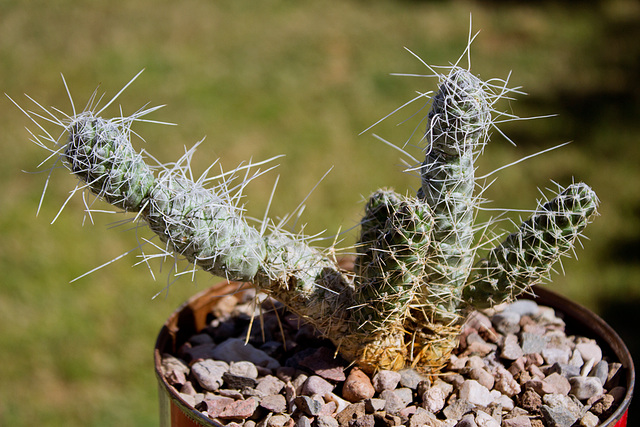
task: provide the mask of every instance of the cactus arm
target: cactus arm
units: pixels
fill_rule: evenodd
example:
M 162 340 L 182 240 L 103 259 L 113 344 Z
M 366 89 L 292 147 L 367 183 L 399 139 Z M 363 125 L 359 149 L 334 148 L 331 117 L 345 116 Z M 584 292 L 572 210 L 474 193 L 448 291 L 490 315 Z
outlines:
M 76 116 L 68 126 L 69 139 L 65 147 L 62 157 L 67 167 L 85 183 L 92 192 L 109 203 L 126 211 L 139 211 L 141 207 L 146 201 L 155 182 L 155 178 L 152 171 L 144 161 L 141 155 L 133 150 L 129 141 L 129 129 L 128 124 L 118 120 L 105 120 L 88 112 Z
M 571 185 L 562 191 L 552 200 L 539 206 L 533 215 L 520 226 L 517 232 L 510 234 L 503 243 L 490 251 L 487 257 L 476 264 L 475 271 L 463 293 L 466 302 L 475 308 L 485 308 L 502 302 L 509 301 L 547 278 L 554 264 L 564 255 L 568 254 L 574 247 L 581 233 L 596 212 L 598 200 L 592 189 L 584 183 Z
M 365 210 L 360 241 L 358 245 L 358 257 L 356 261 L 356 274 L 359 284 L 357 291 L 356 300 L 359 305 L 358 314 L 364 330 L 373 331 L 387 328 L 393 325 L 401 325 L 423 277 L 424 264 L 429 244 L 432 225 L 432 219 L 427 207 L 414 199 L 403 197 L 389 190 L 380 190 L 371 195 Z
M 367 370 L 384 369 L 399 369 L 405 365 L 409 350 L 405 341 L 406 333 L 406 319 L 420 285 L 424 278 L 424 266 L 431 236 L 432 219 L 427 207 L 416 199 L 402 196 L 390 190 L 378 190 L 370 196 L 361 225 L 361 236 L 357 246 L 358 254 L 355 266 L 356 279 L 355 300 L 356 305 L 353 310 L 353 319 L 358 326 L 354 339 L 363 342 L 356 360 L 360 366 Z
M 181 167 L 165 168 L 155 177 L 153 169 L 145 163 L 142 155 L 135 151 L 130 141 L 130 121 L 119 119 L 106 120 L 86 112 L 75 117 L 67 127 L 69 135 L 62 157 L 67 166 L 91 192 L 113 205 L 126 211 L 139 212 L 140 216 L 167 246 L 168 251 L 174 252 L 212 274 L 232 280 L 251 282 L 259 289 L 272 296 L 317 327 L 321 333 L 352 355 L 357 353 L 359 342 L 342 343 L 353 327 L 349 320 L 353 294 L 349 277 L 335 262 L 294 235 L 275 229 L 263 236 L 257 229 L 249 225 L 227 189 L 227 182 L 222 182 L 218 187 L 208 188 L 190 179 Z
M 94 194 L 117 207 L 127 211 L 140 212 L 151 228 L 170 249 L 213 274 L 233 280 L 252 280 L 264 258 L 264 243 L 258 231 L 248 225 L 228 198 L 181 176 L 179 171 L 165 170 L 158 179 L 139 153 L 135 151 L 130 141 L 130 123 L 121 119 L 106 120 L 88 113 L 83 113 L 75 118 L 68 127 L 69 139 L 65 148 L 63 158 L 69 169 L 81 179 Z
M 448 323 L 456 321 L 461 292 L 473 261 L 473 222 L 478 203 L 473 194 L 474 186 L 474 160 L 483 147 L 491 118 L 490 109 L 484 83 L 465 69 L 454 67 L 441 83 L 438 93 L 433 97 L 425 138 L 427 146 L 425 160 L 421 168 L 422 184 L 417 197 L 431 209 L 434 220 L 434 227 L 429 260 L 426 267 L 428 282 L 423 288 L 422 300 L 426 306 L 426 316 L 435 322 Z

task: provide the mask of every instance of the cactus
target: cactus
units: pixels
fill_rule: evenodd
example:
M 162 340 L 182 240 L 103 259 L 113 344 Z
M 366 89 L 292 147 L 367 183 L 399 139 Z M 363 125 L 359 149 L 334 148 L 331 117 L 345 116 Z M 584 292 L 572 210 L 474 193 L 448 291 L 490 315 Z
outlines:
M 35 142 L 46 148 L 81 180 L 76 190 L 86 190 L 122 210 L 135 213 L 166 244 L 166 251 L 182 257 L 198 268 L 233 281 L 251 282 L 256 288 L 278 300 L 317 328 L 320 333 L 334 342 L 341 355 L 368 371 L 412 366 L 437 373 L 455 347 L 462 323 L 471 310 L 509 301 L 547 278 L 560 257 L 570 254 L 597 208 L 598 198 L 588 186 L 579 182 L 559 191 L 553 199 L 540 203 L 531 216 L 481 260 L 474 262 L 481 245 L 474 242 L 474 236 L 481 227 L 474 224 L 480 201 L 474 162 L 482 152 L 499 113 L 493 105 L 512 90 L 480 79 L 456 64 L 439 73 L 439 89 L 433 97 L 422 142 L 425 160 L 414 167 L 422 179 L 417 195 L 402 195 L 390 189 L 375 190 L 366 205 L 356 252 L 354 271 L 343 270 L 330 251 L 313 248 L 303 236 L 292 234 L 268 221 L 252 225 L 245 217 L 239 197 L 251 171 L 258 166 L 249 164 L 218 178 L 215 185 L 209 185 L 213 178 L 192 179 L 188 167 L 189 152 L 182 160 L 170 165 L 150 165 L 146 156 L 131 146 L 132 125 L 156 108 L 141 111 L 129 117 L 103 119 L 97 107 L 60 119 L 44 108 L 45 115 L 25 111 L 32 119 L 43 118 L 64 128 L 67 138 L 55 138 L 43 129 L 44 135 L 33 135 Z

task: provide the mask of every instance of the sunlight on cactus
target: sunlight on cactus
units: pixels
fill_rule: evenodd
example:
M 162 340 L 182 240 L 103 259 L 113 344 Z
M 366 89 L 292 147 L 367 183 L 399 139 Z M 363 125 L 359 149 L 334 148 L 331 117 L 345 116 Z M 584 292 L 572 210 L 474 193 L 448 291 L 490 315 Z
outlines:
M 310 239 L 284 230 L 282 226 L 265 218 L 262 222 L 246 218 L 240 201 L 245 187 L 253 179 L 265 172 L 259 168 L 271 161 L 241 165 L 232 171 L 209 177 L 210 169 L 199 178 L 193 178 L 189 163 L 195 147 L 174 164 L 161 164 L 131 146 L 132 126 L 159 107 L 141 110 L 131 116 L 106 119 L 99 116 L 122 92 L 102 107 L 98 107 L 95 92 L 85 111 L 61 116 L 59 110 L 40 107 L 42 112 L 24 111 L 40 129 L 32 134 L 34 142 L 49 151 L 56 167 L 60 162 L 80 179 L 72 194 L 88 192 L 122 210 L 135 213 L 135 220 L 145 222 L 163 244 L 150 243 L 161 250 L 159 256 L 185 258 L 194 269 L 201 269 L 233 281 L 249 282 L 314 325 L 322 335 L 333 341 L 342 356 L 369 371 L 411 366 L 436 373 L 450 357 L 466 315 L 472 310 L 509 301 L 546 279 L 561 257 L 571 254 L 586 224 L 596 212 L 598 198 L 586 184 L 576 183 L 560 189 L 553 199 L 540 202 L 529 218 L 500 244 L 488 250 L 475 238 L 492 224 L 475 224 L 482 200 L 482 180 L 475 177 L 475 162 L 500 122 L 519 119 L 496 109 L 495 104 L 519 91 L 507 87 L 507 81 L 497 79 L 483 81 L 458 64 L 454 64 L 446 67 L 428 67 L 429 76 L 439 79 L 438 90 L 432 98 L 422 93 L 412 101 L 431 103 L 420 144 L 425 158 L 407 169 L 421 178 L 417 195 L 405 195 L 386 188 L 373 192 L 366 205 L 357 244 L 354 271 L 343 270 L 334 256 L 335 248 L 323 250 L 310 246 Z M 64 128 L 64 135 L 57 137 L 45 129 L 47 123 Z M 485 257 L 478 260 L 477 252 L 486 252 Z M 145 254 L 145 260 L 157 256 Z

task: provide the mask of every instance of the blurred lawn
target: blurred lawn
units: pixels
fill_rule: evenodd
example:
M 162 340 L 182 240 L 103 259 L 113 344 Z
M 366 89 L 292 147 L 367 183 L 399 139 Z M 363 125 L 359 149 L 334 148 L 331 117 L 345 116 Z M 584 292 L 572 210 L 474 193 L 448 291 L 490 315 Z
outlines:
M 487 148 L 478 174 L 559 143 L 574 139 L 573 144 L 505 171 L 486 194 L 495 207 L 530 208 L 550 178 L 566 185 L 573 178 L 591 183 L 602 200 L 601 216 L 588 231 L 579 262 L 565 262 L 566 276 L 558 276 L 553 288 L 589 306 L 620 327 L 637 324 L 640 295 L 640 148 L 638 138 L 640 9 L 637 2 L 624 0 L 578 3 L 536 2 L 535 6 L 508 2 L 328 1 L 126 1 L 92 2 L 43 0 L 24 2 L 0 0 L 0 90 L 27 106 L 26 92 L 44 104 L 71 111 L 59 73 L 63 73 L 80 108 L 97 85 L 110 97 L 143 67 L 146 71 L 119 100 L 127 114 L 148 103 L 168 105 L 151 118 L 180 124 L 177 128 L 146 124 L 136 128 L 147 140 L 146 149 L 164 161 L 176 160 L 182 149 L 207 136 L 194 163 L 199 172 L 219 156 L 228 169 L 251 156 L 255 161 L 284 153 L 277 172 L 281 175 L 273 216 L 293 210 L 330 166 L 335 168 L 307 201 L 307 234 L 351 227 L 358 221 L 364 195 L 383 185 L 405 190 L 416 184 L 400 171 L 397 153 L 360 131 L 413 96 L 414 91 L 434 90 L 434 80 L 388 76 L 390 72 L 427 73 L 420 63 L 402 48 L 407 46 L 431 64 L 445 64 L 458 58 L 466 43 L 470 11 L 480 35 L 473 46 L 473 71 L 484 78 L 505 76 L 513 69 L 512 85 L 522 85 L 530 95 L 504 107 L 522 116 L 558 113 L 558 118 L 505 125 L 518 148 L 498 139 Z M 54 225 L 49 225 L 75 181 L 63 171 L 58 170 L 38 218 L 35 214 L 46 174 L 30 174 L 45 154 L 29 141 L 27 118 L 6 99 L 0 103 L 0 182 L 0 271 L 0 425 L 157 426 L 157 398 L 151 358 L 155 337 L 166 317 L 187 297 L 217 280 L 200 274 L 195 284 L 185 277 L 174 284 L 167 296 L 150 299 L 166 285 L 164 275 L 153 281 L 145 267 L 131 267 L 138 260 L 132 256 L 74 283 L 68 281 L 136 246 L 135 234 L 106 228 L 122 215 L 97 215 L 96 226 L 83 226 L 82 200 L 74 198 Z M 248 189 L 249 212 L 261 216 L 277 173 L 273 172 Z M 394 125 L 411 114 L 407 111 L 373 130 L 397 144 L 407 139 L 417 121 L 398 127 Z M 637 342 L 628 335 L 629 346 L 637 350 Z M 620 320 L 614 313 L 634 316 Z

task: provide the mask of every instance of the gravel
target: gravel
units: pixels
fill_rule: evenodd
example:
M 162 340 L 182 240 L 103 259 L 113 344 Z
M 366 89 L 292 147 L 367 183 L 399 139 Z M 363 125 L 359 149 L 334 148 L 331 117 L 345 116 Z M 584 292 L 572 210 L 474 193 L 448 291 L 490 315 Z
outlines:
M 312 329 L 299 326 L 301 321 L 281 308 L 274 312 L 271 300 L 263 302 L 265 308 L 262 318 L 265 340 L 259 326 L 251 328 L 251 316 L 257 311 L 250 303 L 233 305 L 227 298 L 212 310 L 217 316 L 208 327 L 191 337 L 175 354 L 162 355 L 161 373 L 186 402 L 220 424 L 228 426 L 346 427 L 365 426 L 424 426 L 447 427 L 465 426 L 508 427 L 597 425 L 609 416 L 626 391 L 619 385 L 621 365 L 607 355 L 594 339 L 566 334 L 564 321 L 551 308 L 526 300 L 483 312 L 473 312 L 463 328 L 459 347 L 440 376 L 430 378 L 412 368 L 396 372 L 384 370 L 370 376 L 340 358 L 331 343 L 316 336 Z

